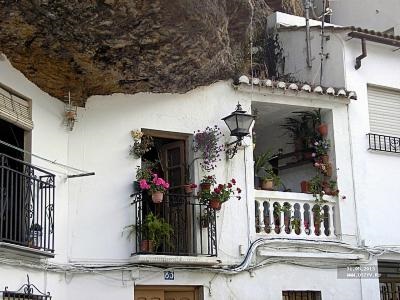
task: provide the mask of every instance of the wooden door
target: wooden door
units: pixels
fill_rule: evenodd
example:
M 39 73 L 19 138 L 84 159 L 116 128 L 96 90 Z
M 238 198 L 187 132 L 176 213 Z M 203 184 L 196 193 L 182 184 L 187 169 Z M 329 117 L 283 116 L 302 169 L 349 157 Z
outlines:
M 164 295 L 164 290 L 150 289 L 139 289 L 141 290 L 135 289 L 135 295 L 134 300 L 165 300 Z
M 185 143 L 182 139 L 178 141 L 169 143 L 161 147 L 162 159 L 162 164 L 166 179 L 170 184 L 169 193 L 174 194 L 178 194 L 182 192 L 182 187 L 185 183 L 186 168 L 185 147 Z
M 166 291 L 164 295 L 165 296 L 165 300 L 195 300 L 195 292 L 193 291 Z
M 171 237 L 171 245 L 165 245 L 167 252 L 179 254 L 186 254 L 190 252 L 190 234 L 191 226 L 190 209 L 188 205 L 189 198 L 188 200 L 184 195 L 183 186 L 185 184 L 186 168 L 185 141 L 181 140 L 169 143 L 163 146 L 161 150 L 162 154 L 162 161 L 163 169 L 166 180 L 170 183 L 169 194 L 166 198 L 166 202 L 165 206 L 166 210 L 166 219 L 173 229 L 173 233 Z

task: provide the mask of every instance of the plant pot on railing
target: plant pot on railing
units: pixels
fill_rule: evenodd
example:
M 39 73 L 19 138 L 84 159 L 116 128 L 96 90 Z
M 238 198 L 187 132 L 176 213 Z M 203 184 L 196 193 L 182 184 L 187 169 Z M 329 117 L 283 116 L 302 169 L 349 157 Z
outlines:
M 200 185 L 200 189 L 203 191 L 210 191 L 211 187 L 211 183 L 201 183 Z
M 147 253 L 153 253 L 154 251 L 154 241 L 152 240 L 142 240 L 140 243 L 140 252 Z
M 218 200 L 220 199 L 213 198 L 215 199 L 211 199 L 209 202 L 210 209 L 211 208 L 212 208 L 216 210 L 220 210 L 222 206 L 222 203 Z
M 326 123 L 322 123 L 316 128 L 320 135 L 324 137 L 326 137 L 328 134 L 328 125 Z
M 308 181 L 302 181 L 301 184 L 301 192 L 304 193 L 310 193 L 310 182 Z
M 163 200 L 164 193 L 163 193 L 159 191 L 155 191 L 157 192 L 153 192 L 151 196 L 152 196 L 152 199 L 153 203 L 161 203 Z
M 262 186 L 261 186 L 263 190 L 274 190 L 274 183 L 273 179 L 264 179 L 262 182 Z

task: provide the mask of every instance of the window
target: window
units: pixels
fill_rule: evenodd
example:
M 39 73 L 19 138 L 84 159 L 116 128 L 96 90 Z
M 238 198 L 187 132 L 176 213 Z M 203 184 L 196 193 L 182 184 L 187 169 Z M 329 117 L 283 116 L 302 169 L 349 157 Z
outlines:
M 321 292 L 319 291 L 283 291 L 282 294 L 282 299 L 285 300 L 321 300 Z
M 380 296 L 382 300 L 399 299 L 400 297 L 400 262 L 393 262 L 379 261 L 378 264 L 378 270 L 380 275 L 379 279 L 380 287 Z
M 400 91 L 396 91 L 388 89 L 379 88 L 371 86 L 368 86 L 368 105 L 369 111 L 370 129 L 371 133 L 383 134 L 387 135 L 400 137 Z
M 400 91 L 391 90 L 372 86 L 368 86 L 368 105 L 369 111 L 370 133 L 368 134 L 369 142 L 369 150 L 400 153 Z

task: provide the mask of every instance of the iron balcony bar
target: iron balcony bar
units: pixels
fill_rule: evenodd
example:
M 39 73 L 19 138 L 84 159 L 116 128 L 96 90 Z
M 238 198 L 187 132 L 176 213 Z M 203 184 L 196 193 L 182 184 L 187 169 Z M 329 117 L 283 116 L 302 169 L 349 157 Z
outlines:
M 4 242 L 50 252 L 54 253 L 54 222 L 55 188 L 55 175 L 25 162 L 7 155 L 0 153 L 0 242 Z
M 400 153 L 400 137 L 397 137 L 379 134 L 369 133 L 367 134 L 368 138 L 368 142 L 369 146 L 368 150 L 369 150 L 394 153 Z
M 206 204 L 202 203 L 195 196 L 188 194 L 165 194 L 163 202 L 156 204 L 152 202 L 151 197 L 145 192 L 139 192 L 132 195 L 135 215 L 135 221 L 134 225 L 136 234 L 134 254 L 176 255 L 185 256 L 217 256 L 216 212 Z M 173 232 L 169 241 L 161 243 L 158 248 L 151 252 L 144 251 L 141 246 L 142 241 L 146 239 L 144 225 L 146 215 L 151 212 L 159 218 L 163 218 L 172 228 Z

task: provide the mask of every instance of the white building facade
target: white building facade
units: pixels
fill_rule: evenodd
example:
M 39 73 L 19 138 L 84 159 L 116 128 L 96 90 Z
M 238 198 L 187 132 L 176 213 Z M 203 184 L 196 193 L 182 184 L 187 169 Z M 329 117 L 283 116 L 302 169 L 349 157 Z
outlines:
M 308 85 L 241 77 L 238 83 L 220 82 L 182 94 L 150 94 L 95 96 L 88 99 L 85 108 L 79 108 L 72 131 L 65 126 L 65 103 L 51 97 L 30 82 L 5 59 L 0 62 L 0 81 L 3 85 L 0 105 L 2 152 L 1 176 L 2 194 L 0 284 L 3 300 L 18 296 L 17 290 L 26 283 L 26 274 L 38 290 L 36 294 L 51 292 L 53 299 L 354 299 L 380 299 L 379 278 L 346 278 L 346 267 L 379 267 L 380 263 L 397 262 L 398 229 L 397 177 L 398 151 L 372 151 L 367 133 L 396 135 L 376 117 L 381 112 L 370 105 L 382 92 L 389 105 L 400 87 L 400 61 L 392 46 L 367 43 L 367 57 L 361 61 L 361 67 L 355 70 L 355 58 L 360 55 L 361 43 L 359 37 L 348 41 L 349 29 L 327 30 L 330 38 L 324 45 L 329 58 L 323 60 L 322 83 L 318 83 L 321 66 L 318 55 L 320 29 L 312 29 L 313 67 L 306 67 L 304 29 L 281 29 L 278 34 L 285 58 L 285 73 Z M 150 155 L 158 157 L 171 180 L 186 181 L 181 176 L 190 175 L 190 182 L 199 184 L 204 175 L 215 175 L 218 183 L 225 183 L 234 178 L 242 191 L 240 201 L 233 197 L 218 211 L 211 210 L 197 198 L 199 188 L 191 195 L 168 195 L 162 204 L 152 204 L 145 193 L 136 193 L 132 186 L 136 171 Z M 316 110 L 320 112 L 322 121 L 328 125 L 330 179 L 337 183 L 338 194 L 322 196 L 322 202 L 315 202 L 315 196 L 301 190 L 302 183 L 316 175 L 315 159 L 306 155 L 308 149 L 296 150 L 293 139 L 283 128 L 288 119 Z M 233 158 L 227 159 L 223 153 L 214 170 L 205 172 L 192 149 L 193 137 L 199 131 L 217 125 L 224 135 L 218 143 L 224 145 L 235 140 L 221 119 L 233 112 L 238 101 L 246 111 L 256 114 L 252 138 L 246 137 Z M 164 218 L 173 228 L 171 245 L 161 245 L 151 253 L 141 249 L 140 231 L 134 232 L 133 239 L 127 239 L 126 228 L 132 224 L 139 231 L 149 212 Z M 261 189 L 255 181 L 254 158 L 268 151 L 274 154 L 270 160 L 274 172 L 283 182 L 271 190 Z M 140 159 L 129 154 L 132 129 L 153 137 L 155 150 Z M 392 149 L 398 144 L 383 140 L 383 145 Z M 201 222 L 204 212 L 208 214 L 204 229 Z M 382 128 L 382 132 L 372 132 L 370 120 L 375 128 Z M 12 156 L 29 162 L 28 167 Z M 314 206 L 319 204 L 320 212 L 315 214 Z M 91 176 L 67 177 L 93 173 Z M 382 112 L 378 117 L 391 118 Z
M 380 32 L 344 27 L 335 27 L 331 24 L 327 24 L 324 29 L 323 49 L 321 50 L 321 26 L 311 27 L 311 50 L 313 62 L 311 69 L 306 65 L 306 29 L 299 20 L 294 18 L 292 24 L 299 27 L 290 27 L 290 16 L 280 15 L 286 22 L 279 30 L 279 40 L 285 52 L 285 74 L 292 74 L 298 80 L 303 81 L 316 82 L 326 86 L 332 85 L 344 87 L 357 93 L 357 101 L 353 101 L 348 107 L 350 142 L 352 156 L 355 204 L 357 212 L 358 236 L 358 244 L 375 252 L 381 274 L 381 299 L 394 299 L 398 296 L 399 274 L 397 270 L 399 244 L 399 239 L 395 229 L 399 226 L 396 214 L 398 207 L 396 185 L 398 157 L 397 145 L 399 134 L 397 107 L 400 103 L 400 62 L 398 50 L 400 36 L 386 35 Z M 363 24 L 368 28 L 374 28 L 373 24 Z M 368 5 L 363 6 L 365 10 L 373 7 Z M 355 20 L 355 24 L 349 25 L 362 25 Z M 321 52 L 325 54 L 321 62 Z M 382 207 L 391 207 L 387 211 Z M 344 19 L 341 24 L 347 25 Z M 387 220 L 391 220 L 389 227 Z M 386 20 L 392 22 L 392 18 Z

